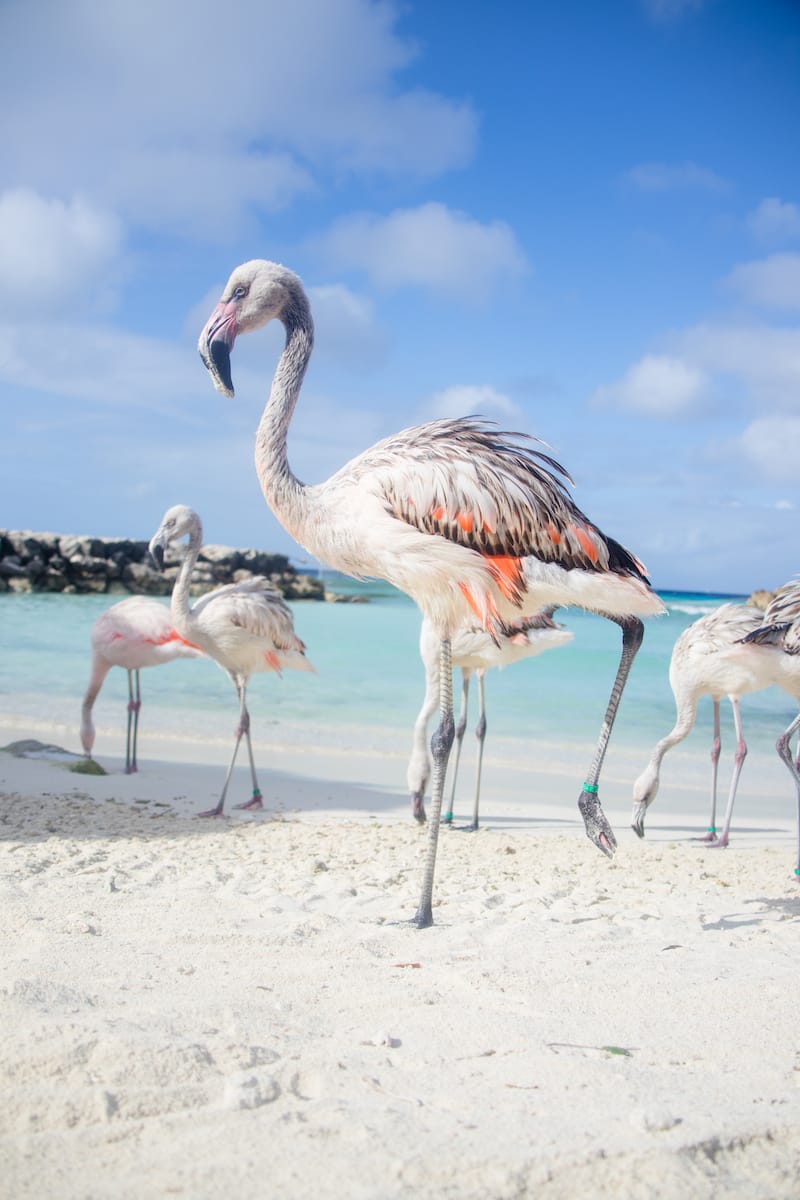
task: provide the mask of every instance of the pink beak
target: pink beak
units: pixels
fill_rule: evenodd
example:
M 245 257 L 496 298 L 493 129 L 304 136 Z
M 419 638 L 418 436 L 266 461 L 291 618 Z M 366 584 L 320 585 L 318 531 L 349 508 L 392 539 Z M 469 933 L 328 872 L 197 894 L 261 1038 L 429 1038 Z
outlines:
M 209 372 L 216 389 L 226 396 L 233 397 L 234 393 L 230 365 L 230 353 L 233 347 L 237 333 L 236 314 L 237 305 L 235 300 L 220 302 L 213 311 L 199 338 L 198 349 L 205 366 Z

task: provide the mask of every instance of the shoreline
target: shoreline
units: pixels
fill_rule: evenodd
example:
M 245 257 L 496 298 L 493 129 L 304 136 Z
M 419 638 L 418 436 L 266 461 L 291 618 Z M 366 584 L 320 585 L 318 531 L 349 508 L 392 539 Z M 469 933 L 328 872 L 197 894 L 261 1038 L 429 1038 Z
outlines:
M 410 821 L 410 801 L 405 780 L 411 738 L 399 739 L 394 730 L 331 726 L 325 742 L 310 743 L 303 725 L 286 731 L 277 726 L 263 735 L 254 730 L 252 742 L 267 815 L 288 813 L 319 819 L 345 813 L 357 818 L 372 806 L 371 815 L 391 821 Z M 216 802 L 233 747 L 229 732 L 193 737 L 140 728 L 138 773 L 128 777 L 124 772 L 124 729 L 99 726 L 94 756 L 108 774 L 95 776 L 69 772 L 64 765 L 43 761 L 42 768 L 53 768 L 47 787 L 84 792 L 99 801 L 113 794 L 155 802 L 168 797 L 177 815 L 188 817 Z M 583 823 L 577 808 L 580 767 L 589 749 L 584 745 L 494 737 L 484 757 L 481 822 L 492 829 L 523 832 L 574 831 L 584 837 Z M 791 780 L 776 754 L 748 754 L 735 807 L 730 837 L 761 832 L 778 841 L 785 839 L 790 855 L 796 843 L 797 811 Z M 706 753 L 678 748 L 665 759 L 660 792 L 647 814 L 645 839 L 704 834 L 709 814 L 709 767 Z M 43 787 L 43 778 L 29 770 L 37 760 L 16 759 L 2 748 L 29 737 L 81 757 L 75 724 L 0 716 L 0 789 L 23 791 Z M 632 781 L 647 762 L 641 750 L 618 739 L 609 749 L 601 787 L 602 804 L 619 838 L 631 834 L 634 844 L 641 842 L 630 830 Z M 456 794 L 456 817 L 463 821 L 471 814 L 476 750 L 465 738 Z M 231 783 L 228 815 L 247 820 L 232 807 L 249 796 L 249 771 L 242 747 Z M 717 822 L 721 821 L 727 799 L 727 761 L 723 754 L 718 785 Z M 180 798 L 187 790 L 200 798 L 197 806 Z

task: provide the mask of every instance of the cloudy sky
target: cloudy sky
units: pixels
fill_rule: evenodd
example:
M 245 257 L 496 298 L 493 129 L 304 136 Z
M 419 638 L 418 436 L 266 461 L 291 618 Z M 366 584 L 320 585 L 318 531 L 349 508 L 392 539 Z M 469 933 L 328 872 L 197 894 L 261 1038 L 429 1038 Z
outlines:
M 253 434 L 283 340 L 278 327 L 238 341 L 233 361 L 236 400 L 214 393 L 196 352 L 197 336 L 233 266 L 254 256 L 279 260 L 300 273 L 312 299 L 318 341 L 290 436 L 290 459 L 299 477 L 315 483 L 383 435 L 435 416 L 478 412 L 547 440 L 575 480 L 575 499 L 594 521 L 644 559 L 656 587 L 741 592 L 776 586 L 800 572 L 800 154 L 800 5 L 788 0 L 291 0 L 157 0 L 3 0 L 0 10 L 4 136 L 0 168 L 0 527 L 148 538 L 168 505 L 189 502 L 203 515 L 208 541 L 302 554 L 266 508 L 252 467 Z

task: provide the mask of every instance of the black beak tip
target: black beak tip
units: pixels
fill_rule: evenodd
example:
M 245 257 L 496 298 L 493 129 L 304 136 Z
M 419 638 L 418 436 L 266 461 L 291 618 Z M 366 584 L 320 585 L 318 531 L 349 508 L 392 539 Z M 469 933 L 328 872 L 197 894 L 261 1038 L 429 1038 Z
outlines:
M 155 568 L 159 571 L 163 571 L 164 559 L 164 551 L 163 547 L 158 545 L 148 547 L 148 554 L 151 561 Z
M 201 347 L 200 352 L 203 362 L 210 374 L 217 390 L 229 397 L 234 397 L 234 389 L 232 380 L 230 358 L 230 350 L 227 343 L 219 338 L 207 343 L 205 348 Z

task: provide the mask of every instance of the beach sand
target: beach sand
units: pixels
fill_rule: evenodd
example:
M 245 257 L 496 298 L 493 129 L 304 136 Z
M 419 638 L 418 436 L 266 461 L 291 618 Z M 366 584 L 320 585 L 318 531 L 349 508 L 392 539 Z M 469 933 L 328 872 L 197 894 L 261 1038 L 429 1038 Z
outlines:
M 0 754 L 2 901 L 0 1193 L 11 1198 L 273 1197 L 330 1200 L 586 1198 L 797 1198 L 800 1174 L 800 883 L 795 876 L 794 816 L 742 822 L 727 850 L 714 852 L 688 839 L 705 824 L 704 798 L 682 815 L 657 802 L 644 843 L 628 829 L 630 774 L 612 769 L 606 805 L 621 844 L 610 862 L 586 840 L 576 809 L 575 763 L 547 766 L 485 789 L 484 828 L 475 835 L 445 829 L 440 839 L 433 929 L 412 928 L 428 834 L 410 819 L 402 753 L 257 752 L 268 811 L 203 822 L 193 814 L 217 800 L 229 746 L 161 744 L 151 738 L 137 775 L 124 776 L 119 741 L 99 757 L 112 773 L 100 777 L 71 774 L 62 763 Z M 230 803 L 246 798 L 246 773 L 237 775 Z M 567 788 L 570 804 L 536 802 Z

